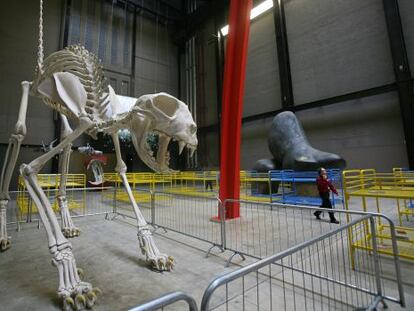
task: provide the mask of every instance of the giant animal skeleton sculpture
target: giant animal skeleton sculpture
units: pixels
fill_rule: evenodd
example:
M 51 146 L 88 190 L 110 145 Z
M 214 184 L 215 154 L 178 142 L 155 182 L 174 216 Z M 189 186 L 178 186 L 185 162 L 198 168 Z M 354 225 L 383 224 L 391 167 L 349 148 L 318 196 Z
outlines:
M 111 86 L 105 83 L 102 67 L 97 58 L 81 46 L 70 46 L 54 53 L 43 60 L 42 23 L 42 0 L 40 0 L 40 15 L 38 63 L 36 68 L 34 81 L 30 82 L 22 81 L 22 94 L 18 119 L 8 147 L 0 179 L 0 239 L 1 251 L 10 247 L 10 239 L 7 233 L 6 222 L 6 207 L 9 200 L 8 190 L 12 173 L 19 153 L 20 145 L 26 134 L 26 115 L 29 94 L 42 99 L 44 103 L 61 114 L 63 126 L 61 142 L 49 151 L 28 164 L 23 164 L 20 169 L 30 196 L 37 207 L 46 231 L 53 265 L 57 267 L 59 280 L 57 294 L 63 301 L 64 310 L 80 309 L 93 306 L 96 299 L 96 293 L 91 284 L 80 280 L 71 244 L 67 238 L 78 235 L 79 231 L 72 222 L 67 205 L 65 189 L 65 175 L 67 171 L 72 142 L 85 132 L 94 138 L 99 131 L 111 135 L 115 149 L 117 162 L 115 170 L 119 173 L 127 192 L 137 220 L 138 238 L 140 248 L 149 263 L 159 270 L 170 270 L 173 265 L 173 258 L 159 251 L 148 226 L 138 207 L 126 178 L 126 166 L 122 159 L 119 140 L 117 133 L 120 129 L 128 129 L 131 133 L 133 144 L 140 157 L 148 166 L 157 171 L 168 172 L 168 145 L 171 139 L 178 140 L 181 152 L 185 146 L 194 151 L 197 145 L 196 126 L 186 104 L 166 93 L 144 95 L 133 101 L 117 96 Z M 57 196 L 62 220 L 61 228 L 47 197 L 38 182 L 37 175 L 44 164 L 63 150 L 60 157 L 61 177 L 60 189 Z M 159 134 L 159 147 L 155 158 L 150 152 L 145 138 L 151 131 Z M 77 123 L 76 128 L 70 129 L 68 118 Z

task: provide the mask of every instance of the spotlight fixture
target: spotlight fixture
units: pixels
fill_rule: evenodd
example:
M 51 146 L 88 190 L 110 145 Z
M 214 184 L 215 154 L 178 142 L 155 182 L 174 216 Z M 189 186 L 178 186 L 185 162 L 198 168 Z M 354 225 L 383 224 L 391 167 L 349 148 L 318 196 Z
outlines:
M 253 19 L 267 11 L 273 7 L 273 0 L 266 0 L 255 7 L 251 10 L 250 19 L 253 20 Z M 227 25 L 220 29 L 221 34 L 223 37 L 227 35 L 229 31 L 229 25 Z

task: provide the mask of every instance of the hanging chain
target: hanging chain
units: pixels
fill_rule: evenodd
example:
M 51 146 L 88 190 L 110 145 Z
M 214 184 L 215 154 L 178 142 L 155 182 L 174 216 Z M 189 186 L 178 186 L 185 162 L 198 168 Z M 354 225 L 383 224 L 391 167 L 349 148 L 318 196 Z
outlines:
M 44 57 L 43 40 L 43 0 L 40 0 L 40 7 L 39 26 L 39 30 L 38 47 L 37 60 L 38 68 L 41 72 Z

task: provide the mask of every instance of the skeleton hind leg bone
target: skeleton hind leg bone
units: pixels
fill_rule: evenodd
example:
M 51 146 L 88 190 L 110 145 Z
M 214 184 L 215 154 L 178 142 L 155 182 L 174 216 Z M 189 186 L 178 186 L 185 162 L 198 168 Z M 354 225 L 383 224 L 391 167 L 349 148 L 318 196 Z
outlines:
M 59 168 L 61 172 L 60 177 L 59 189 L 57 199 L 61 216 L 62 224 L 62 232 L 66 238 L 72 238 L 80 235 L 80 229 L 75 226 L 70 215 L 68 203 L 67 199 L 66 186 L 66 180 L 69 169 L 70 155 L 72 151 L 72 143 L 70 143 L 64 148 L 60 157 L 60 161 Z M 73 132 L 65 115 L 61 114 L 62 125 L 61 138 L 63 139 Z
M 91 121 L 87 118 L 80 118 L 80 122 L 79 126 L 55 147 L 47 153 L 34 160 L 28 165 L 24 164 L 21 166 L 20 171 L 23 177 L 30 196 L 38 208 L 39 214 L 47 234 L 50 252 L 53 256 L 52 263 L 58 270 L 59 279 L 58 296 L 63 299 L 64 306 L 64 310 L 81 309 L 86 306 L 90 307 L 95 303 L 97 290 L 93 289 L 91 284 L 81 281 L 79 277 L 74 256 L 72 252 L 72 246 L 62 233 L 56 217 L 49 201 L 39 184 L 37 178 L 37 174 L 44 164 L 52 158 L 68 145 L 70 144 L 88 128 L 91 126 Z
M 116 133 L 111 135 L 114 144 L 116 155 L 117 163 L 115 170 L 119 175 L 127 192 L 128 196 L 133 208 L 138 224 L 138 231 L 137 235 L 142 253 L 146 256 L 146 260 L 152 264 L 153 268 L 160 270 L 172 270 L 174 263 L 173 257 L 161 253 L 155 244 L 154 239 L 148 225 L 139 208 L 136 202 L 125 174 L 126 172 L 126 166 L 122 159 L 118 135 Z

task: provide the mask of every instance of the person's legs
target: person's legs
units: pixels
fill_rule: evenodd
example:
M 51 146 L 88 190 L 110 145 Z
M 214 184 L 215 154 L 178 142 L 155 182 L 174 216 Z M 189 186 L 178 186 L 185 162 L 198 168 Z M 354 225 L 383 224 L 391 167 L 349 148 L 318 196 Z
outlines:
M 327 193 L 324 195 L 323 202 L 323 207 L 326 208 L 331 209 L 333 208 L 329 197 L 329 193 Z M 339 223 L 336 219 L 333 212 L 329 212 L 329 216 L 331 224 L 332 223 Z
M 321 207 L 329 209 L 332 209 L 332 205 L 329 196 L 329 192 L 327 192 L 320 195 L 320 196 L 322 200 L 322 204 Z M 339 223 L 336 219 L 333 212 L 329 212 L 330 222 L 333 223 Z M 320 220 L 320 214 L 323 212 L 319 211 L 316 211 L 314 214 L 317 219 Z
M 318 220 L 322 219 L 320 217 L 320 214 L 323 212 L 319 211 L 315 211 L 314 214 L 314 215 Z M 320 194 L 320 195 L 322 202 L 321 206 L 319 207 L 324 207 L 324 198 L 323 194 Z

